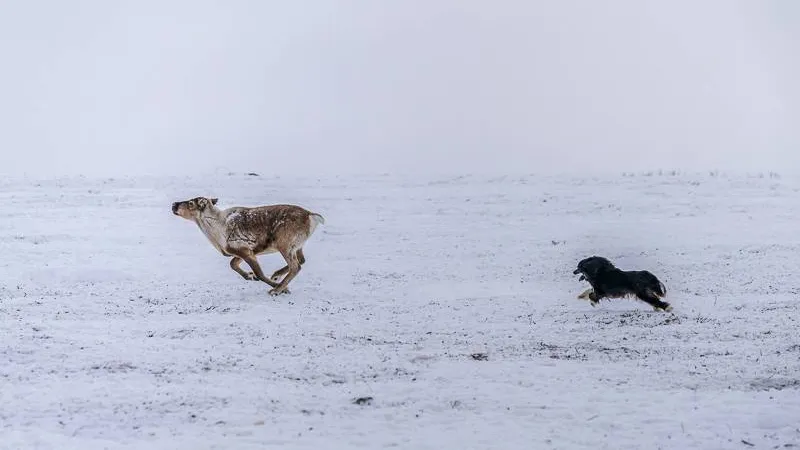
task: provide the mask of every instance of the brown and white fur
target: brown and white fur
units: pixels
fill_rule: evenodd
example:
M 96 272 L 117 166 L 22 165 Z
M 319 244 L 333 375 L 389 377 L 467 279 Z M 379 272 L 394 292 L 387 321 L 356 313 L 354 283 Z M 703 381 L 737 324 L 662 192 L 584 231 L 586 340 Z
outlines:
M 197 197 L 192 199 L 173 203 L 172 208 L 173 214 L 196 223 L 215 248 L 224 256 L 231 257 L 230 267 L 246 280 L 259 280 L 271 286 L 270 295 L 289 294 L 287 286 L 296 277 L 305 261 L 303 246 L 319 224 L 324 224 L 324 217 L 295 205 L 274 205 L 254 207 L 234 207 L 222 210 L 216 207 L 218 198 Z M 286 261 L 286 266 L 274 272 L 270 278 L 266 277 L 257 260 L 258 255 L 279 252 Z M 249 265 L 253 272 L 246 272 L 239 267 L 243 261 Z M 278 283 L 279 278 L 285 274 L 284 278 Z

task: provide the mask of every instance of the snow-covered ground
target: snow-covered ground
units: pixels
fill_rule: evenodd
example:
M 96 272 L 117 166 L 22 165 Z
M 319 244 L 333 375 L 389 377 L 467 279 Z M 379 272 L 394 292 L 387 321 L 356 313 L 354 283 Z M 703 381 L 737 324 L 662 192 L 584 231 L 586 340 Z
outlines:
M 0 448 L 291 449 L 636 449 L 768 449 L 800 446 L 800 277 L 800 179 L 700 174 L 639 175 L 591 178 L 469 176 L 438 179 L 385 176 L 314 179 L 219 175 L 189 179 L 147 178 L 123 180 L 0 181 L 2 276 L 0 283 Z M 307 262 L 287 297 L 269 298 L 266 284 L 241 280 L 193 224 L 170 214 L 170 203 L 200 195 L 220 197 L 220 206 L 294 202 L 323 214 L 327 221 L 306 244 Z M 658 313 L 632 299 L 601 303 L 596 309 L 574 297 L 588 286 L 571 273 L 578 259 L 594 254 L 607 256 L 624 269 L 649 269 L 664 281 L 675 313 Z M 278 255 L 260 257 L 266 271 L 284 265 Z M 373 397 L 359 406 L 354 398 Z

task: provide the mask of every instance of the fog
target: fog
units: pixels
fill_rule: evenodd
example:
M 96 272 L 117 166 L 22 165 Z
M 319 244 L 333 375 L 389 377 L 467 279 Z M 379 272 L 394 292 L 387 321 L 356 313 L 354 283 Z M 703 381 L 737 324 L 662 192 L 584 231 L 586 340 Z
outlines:
M 608 0 L 508 0 L 282 1 L 110 1 L 0 0 L 0 174 L 64 175 L 183 174 L 221 170 L 326 174 L 362 172 L 529 172 L 614 171 L 658 169 L 790 170 L 800 162 L 800 3 L 795 0 Z

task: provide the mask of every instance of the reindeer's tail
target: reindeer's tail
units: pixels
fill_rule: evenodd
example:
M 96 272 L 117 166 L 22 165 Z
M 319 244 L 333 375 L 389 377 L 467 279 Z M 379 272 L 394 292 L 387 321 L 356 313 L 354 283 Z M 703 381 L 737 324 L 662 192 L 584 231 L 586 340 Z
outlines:
M 315 213 L 311 213 L 309 216 L 309 231 L 308 235 L 311 236 L 314 232 L 318 225 L 325 223 L 325 219 L 322 215 Z

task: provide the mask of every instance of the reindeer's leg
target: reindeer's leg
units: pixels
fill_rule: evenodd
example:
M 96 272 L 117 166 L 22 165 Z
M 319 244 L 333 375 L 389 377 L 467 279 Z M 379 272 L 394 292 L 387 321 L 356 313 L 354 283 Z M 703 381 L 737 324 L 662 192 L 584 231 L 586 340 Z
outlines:
M 230 260 L 230 267 L 236 272 L 240 275 L 246 280 L 257 280 L 256 275 L 252 272 L 246 272 L 240 268 L 240 265 L 243 260 L 239 257 L 235 256 Z
M 251 251 L 250 251 L 240 253 L 238 256 L 246 262 L 252 269 L 257 279 L 262 281 L 274 288 L 278 286 L 278 284 L 268 279 L 263 272 L 255 256 Z
M 275 271 L 271 277 L 271 280 L 277 282 L 278 282 L 279 278 L 290 270 L 288 265 L 282 268 Z M 300 266 L 305 263 L 305 258 L 303 253 L 302 248 L 297 250 L 297 255 Z
M 283 279 L 280 284 L 269 292 L 272 295 L 278 295 L 282 293 L 289 293 L 287 286 L 299 272 L 301 268 L 297 251 L 291 250 L 285 251 L 281 249 L 281 254 L 286 260 L 288 268 L 288 274 Z
M 277 270 L 272 274 L 271 279 L 273 281 L 277 282 L 280 280 L 281 276 L 288 272 L 289 270 L 289 266 L 287 265 Z

